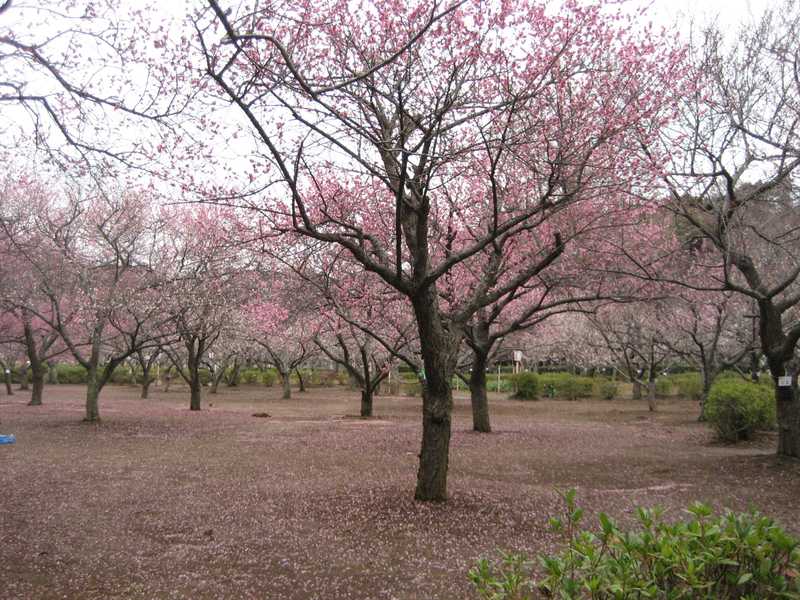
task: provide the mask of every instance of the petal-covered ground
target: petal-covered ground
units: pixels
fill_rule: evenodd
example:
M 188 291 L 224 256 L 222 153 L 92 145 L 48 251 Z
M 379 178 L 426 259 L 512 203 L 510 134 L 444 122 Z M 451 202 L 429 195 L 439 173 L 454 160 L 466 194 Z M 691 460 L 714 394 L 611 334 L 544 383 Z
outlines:
M 28 407 L 26 392 L 0 396 L 0 433 L 17 435 L 17 444 L 0 447 L 0 588 L 3 598 L 126 598 L 393 599 L 414 600 L 473 598 L 465 573 L 478 557 L 495 555 L 498 548 L 537 552 L 553 549 L 556 542 L 545 521 L 561 508 L 555 489 L 575 487 L 591 521 L 598 510 L 628 520 L 637 505 L 661 504 L 677 519 L 693 499 L 743 511 L 752 506 L 777 518 L 792 531 L 800 532 L 800 463 L 773 457 L 774 435 L 743 446 L 721 446 L 696 418 L 696 402 L 664 401 L 658 414 L 648 413 L 644 400 L 519 402 L 492 398 L 494 434 L 473 434 L 467 398 L 457 397 L 451 450 L 448 503 L 435 506 L 412 501 L 421 429 L 419 399 L 376 397 L 376 419 L 358 420 L 358 395 L 345 389 L 315 389 L 284 402 L 276 389 L 243 387 L 207 396 L 203 412 L 190 413 L 186 392 L 152 390 L 152 399 L 140 401 L 136 388 L 108 387 L 101 395 L 102 425 L 82 424 L 82 387 L 47 387 L 44 407 Z

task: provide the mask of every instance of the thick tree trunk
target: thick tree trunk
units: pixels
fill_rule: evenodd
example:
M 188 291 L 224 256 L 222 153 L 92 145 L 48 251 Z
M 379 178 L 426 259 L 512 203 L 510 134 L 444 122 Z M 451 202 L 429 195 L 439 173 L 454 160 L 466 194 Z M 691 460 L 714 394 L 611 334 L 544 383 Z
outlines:
M 360 417 L 373 417 L 373 390 L 366 388 L 368 389 L 362 389 L 361 396 Z
M 200 377 L 200 371 L 199 364 L 197 361 L 190 358 L 189 365 L 188 364 L 189 372 L 190 400 L 190 411 L 201 411 L 202 393 L 202 385 Z
M 449 463 L 449 445 L 451 433 L 452 398 L 451 379 L 455 371 L 457 350 L 464 334 L 454 330 L 453 323 L 447 330 L 443 325 L 439 311 L 437 294 L 435 288 L 429 288 L 427 292 L 412 299 L 420 336 L 420 343 L 425 372 L 423 387 L 423 425 L 422 440 L 415 498 L 421 501 L 445 501 L 447 497 L 447 475 Z
M 304 393 L 302 392 L 306 392 L 306 390 L 304 380 L 302 375 L 299 369 L 295 369 L 295 373 L 297 374 L 299 385 L 299 392 Z
M 141 385 L 141 389 L 140 398 L 143 399 L 149 399 L 149 392 L 150 386 L 153 381 L 150 377 L 146 375 Z
M 775 384 L 775 390 L 778 434 L 778 442 L 777 455 L 782 456 L 800 458 L 800 397 L 798 393 L 798 385 L 797 374 L 794 367 L 789 368 L 789 364 L 785 363 L 777 367 L 771 365 L 771 371 Z M 782 373 L 791 374 L 792 386 L 778 386 L 779 378 Z
M 89 422 L 99 422 L 100 420 L 98 399 L 100 390 L 98 369 L 96 365 L 91 365 L 87 372 L 87 382 L 86 401 L 85 408 L 86 412 L 84 421 Z
M 43 392 L 44 388 L 46 371 L 43 364 L 39 363 L 36 367 L 32 368 L 31 374 L 32 376 L 32 391 L 31 398 L 29 405 L 34 406 L 38 406 L 42 405 Z
M 640 400 L 642 397 L 642 387 L 639 381 L 634 380 L 632 390 L 632 396 L 634 400 Z
M 291 386 L 290 373 L 279 370 L 279 375 L 281 379 L 283 390 L 282 398 L 286 400 L 291 399 Z
M 797 380 L 794 378 L 794 386 L 790 388 L 784 388 L 785 392 L 776 387 L 777 417 L 779 432 L 777 454 L 783 456 L 800 458 L 800 402 L 798 395 Z
M 473 430 L 477 432 L 490 433 L 491 429 L 488 402 L 486 370 L 488 360 L 488 356 L 483 353 L 473 351 L 473 358 L 472 369 L 469 382 L 473 421 Z

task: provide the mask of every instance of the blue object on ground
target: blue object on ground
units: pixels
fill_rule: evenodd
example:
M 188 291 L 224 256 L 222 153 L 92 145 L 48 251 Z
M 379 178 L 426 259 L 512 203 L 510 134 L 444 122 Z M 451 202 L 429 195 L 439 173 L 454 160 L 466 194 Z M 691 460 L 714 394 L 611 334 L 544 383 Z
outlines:
M 14 435 L 10 435 L 0 435 L 0 445 L 5 444 L 11 444 L 15 443 L 16 439 Z

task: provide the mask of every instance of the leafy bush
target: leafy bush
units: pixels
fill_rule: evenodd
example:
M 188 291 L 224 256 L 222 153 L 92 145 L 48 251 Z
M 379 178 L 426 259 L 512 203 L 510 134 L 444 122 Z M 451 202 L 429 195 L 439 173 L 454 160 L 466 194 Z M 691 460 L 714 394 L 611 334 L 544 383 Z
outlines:
M 261 372 L 261 381 L 264 385 L 268 387 L 272 387 L 276 382 L 278 378 L 277 370 L 270 368 L 272 369 L 267 369 Z
M 513 397 L 520 400 L 536 400 L 539 396 L 539 379 L 536 373 L 529 372 L 522 372 L 514 375 L 514 383 L 517 390 Z
M 673 382 L 667 377 L 661 377 L 657 378 L 655 383 L 656 395 L 662 397 L 671 396 L 673 393 Z
M 700 373 L 693 373 L 689 372 L 670 376 L 669 378 L 677 390 L 679 396 L 684 398 L 698 401 L 702 399 L 703 389 L 702 377 Z
M 244 369 L 240 369 L 239 375 L 239 379 L 240 383 L 245 384 L 256 384 L 261 382 L 262 376 L 262 371 L 257 368 L 246 368 Z
M 87 381 L 87 371 L 81 365 L 73 364 L 68 364 L 58 363 L 56 367 L 59 383 L 66 384 L 85 384 Z
M 497 564 L 482 558 L 468 574 L 481 599 L 490 600 L 524 600 L 538 597 L 630 600 L 644 598 L 673 599 L 741 599 L 800 598 L 800 543 L 769 518 L 756 513 L 734 513 L 728 511 L 716 517 L 709 506 L 697 502 L 688 508 L 689 520 L 671 524 L 663 521 L 663 510 L 638 508 L 638 529 L 621 530 L 614 521 L 602 512 L 599 516 L 600 528 L 597 532 L 578 529 L 584 512 L 575 506 L 575 491 L 565 493 L 565 513 L 563 517 L 550 519 L 551 526 L 565 537 L 565 547 L 560 553 L 540 557 L 542 575 L 537 580 L 525 555 L 505 554 Z
M 741 379 L 723 378 L 716 381 L 710 390 L 705 409 L 708 422 L 714 427 L 722 440 L 733 442 L 744 439 L 749 439 L 756 430 L 774 427 L 776 419 L 776 409 L 773 390 L 768 386 L 745 381 Z
M 552 388 L 556 397 L 572 400 L 583 398 L 591 397 L 594 385 L 593 379 L 589 377 L 577 376 L 570 373 L 557 372 L 555 373 L 542 373 L 538 374 L 540 387 L 545 393 Z
M 601 380 L 596 383 L 596 394 L 600 399 L 610 400 L 615 398 L 618 392 L 618 386 L 617 382 L 608 380 Z

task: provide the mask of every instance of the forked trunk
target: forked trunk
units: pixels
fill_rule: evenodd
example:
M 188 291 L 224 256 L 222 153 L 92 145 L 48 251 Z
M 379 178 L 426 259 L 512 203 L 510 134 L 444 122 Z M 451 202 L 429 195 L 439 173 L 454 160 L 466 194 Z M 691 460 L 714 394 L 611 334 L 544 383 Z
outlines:
M 295 372 L 298 378 L 299 386 L 299 392 L 304 393 L 302 392 L 306 392 L 306 389 L 303 377 L 301 372 L 299 369 L 295 369 Z
M 473 423 L 473 430 L 477 432 L 490 433 L 491 429 L 488 402 L 486 369 L 488 361 L 487 355 L 483 353 L 473 352 L 473 360 L 469 383 L 471 400 Z

